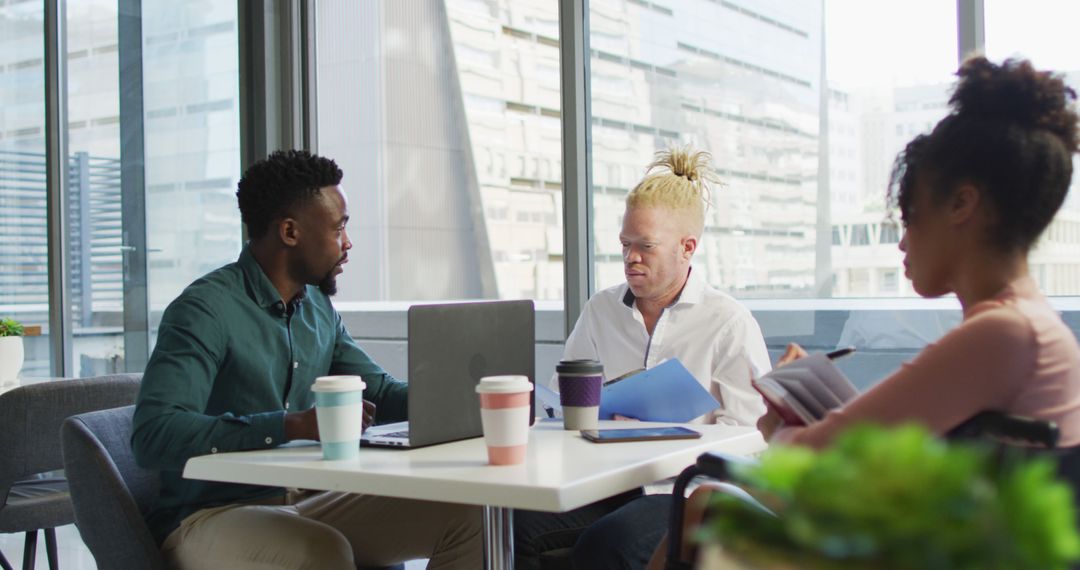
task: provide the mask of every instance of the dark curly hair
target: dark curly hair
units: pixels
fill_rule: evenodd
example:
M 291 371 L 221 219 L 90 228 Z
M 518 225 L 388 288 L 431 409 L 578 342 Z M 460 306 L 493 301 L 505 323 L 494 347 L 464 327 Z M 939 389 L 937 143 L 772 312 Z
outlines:
M 1036 70 L 1029 61 L 1011 59 L 998 66 L 981 56 L 964 61 L 957 73 L 960 78 L 950 99 L 951 112 L 937 124 L 931 133 L 915 137 L 897 157 L 888 194 L 889 203 L 898 207 L 904 220 L 909 220 L 913 189 L 918 179 L 924 182 L 938 202 L 948 197 L 959 183 L 969 182 L 980 188 L 996 219 L 988 237 L 991 244 L 1002 250 L 1029 249 L 1050 222 L 1064 200 L 1072 178 L 1072 156 L 1078 149 L 1078 117 L 1075 107 L 1076 93 L 1057 75 Z
M 258 239 L 264 236 L 274 220 L 291 215 L 294 208 L 303 204 L 319 194 L 321 188 L 339 184 L 344 174 L 333 160 L 321 157 L 302 150 L 275 151 L 249 168 L 238 183 L 236 193 L 242 221 L 246 224 L 250 239 Z

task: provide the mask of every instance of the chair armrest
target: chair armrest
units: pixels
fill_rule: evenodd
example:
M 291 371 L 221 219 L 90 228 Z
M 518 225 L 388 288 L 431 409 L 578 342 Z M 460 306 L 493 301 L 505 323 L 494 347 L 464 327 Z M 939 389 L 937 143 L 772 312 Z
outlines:
M 986 438 L 1002 440 L 1009 440 L 1038 445 L 1048 448 L 1056 448 L 1060 433 L 1056 422 L 1013 415 L 998 411 L 985 411 L 977 414 L 952 430 L 945 436 L 949 439 L 969 439 Z
M 754 464 L 755 460 L 718 452 L 707 452 L 700 455 L 694 464 L 684 469 L 676 479 L 673 491 L 673 501 L 669 523 L 668 553 L 667 564 L 669 568 L 677 567 L 680 563 L 682 539 L 682 530 L 686 504 L 685 491 L 691 481 L 700 476 L 707 477 L 723 482 L 733 479 L 732 466 Z
M 697 458 L 696 465 L 700 475 L 723 481 L 734 478 L 732 468 L 737 466 L 752 465 L 756 463 L 754 459 L 718 452 L 707 452 L 702 454 Z

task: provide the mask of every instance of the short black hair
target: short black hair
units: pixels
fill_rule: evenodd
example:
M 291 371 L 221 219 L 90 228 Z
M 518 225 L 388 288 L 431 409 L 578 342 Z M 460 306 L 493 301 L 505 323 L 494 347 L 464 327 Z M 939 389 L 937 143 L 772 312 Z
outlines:
M 339 185 L 344 173 L 333 160 L 315 155 L 303 150 L 274 151 L 265 159 L 257 162 L 247 169 L 238 183 L 236 195 L 243 223 L 247 226 L 250 239 L 258 239 L 264 236 L 274 220 L 290 215 L 292 209 L 318 195 L 322 187 Z
M 993 209 L 995 221 L 988 237 L 990 243 L 1002 250 L 1029 249 L 1052 220 L 1065 198 L 1072 179 L 1072 159 L 1078 148 L 1078 116 L 1075 108 L 1076 94 L 1058 75 L 1036 70 L 1029 61 L 1010 59 L 998 66 L 981 56 L 964 61 L 957 73 L 960 78 L 950 99 L 951 112 L 937 124 L 931 133 L 917 136 L 896 159 L 888 194 L 889 202 L 899 207 L 903 219 L 907 220 L 911 212 L 912 190 L 917 181 L 923 180 L 934 199 L 941 201 L 950 195 L 959 183 L 971 183 L 978 186 Z

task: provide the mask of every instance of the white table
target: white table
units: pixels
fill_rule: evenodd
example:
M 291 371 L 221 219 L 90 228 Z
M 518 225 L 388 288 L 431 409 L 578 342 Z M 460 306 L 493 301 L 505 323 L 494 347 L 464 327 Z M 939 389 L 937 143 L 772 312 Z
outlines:
M 513 568 L 512 509 L 564 512 L 677 474 L 704 451 L 721 451 L 736 455 L 749 455 L 767 447 L 757 429 L 746 427 L 699 425 L 689 426 L 704 433 L 701 439 L 601 444 L 587 442 L 576 432 L 564 431 L 560 422 L 539 422 L 531 431 L 526 463 L 514 466 L 488 466 L 483 438 L 478 438 L 406 451 L 363 448 L 356 460 L 324 461 L 317 445 L 290 446 L 269 450 L 217 454 L 192 458 L 186 464 L 183 477 L 191 479 L 371 494 L 384 496 L 479 505 L 484 507 L 485 543 L 485 565 L 490 568 Z M 601 427 L 642 427 L 668 424 L 601 422 Z

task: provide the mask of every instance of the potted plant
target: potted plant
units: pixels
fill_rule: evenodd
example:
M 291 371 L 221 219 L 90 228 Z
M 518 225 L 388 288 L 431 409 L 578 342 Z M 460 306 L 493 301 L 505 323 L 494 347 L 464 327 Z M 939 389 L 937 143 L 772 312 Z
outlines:
M 908 569 L 995 569 L 1018 568 L 1063 569 L 1080 558 L 1080 537 L 1077 532 L 1071 487 L 1056 479 L 1056 467 L 1048 458 L 1004 461 L 985 446 L 947 443 L 915 425 L 891 429 L 856 427 L 822 452 L 792 447 L 777 447 L 765 453 L 758 464 L 737 468 L 737 478 L 778 516 L 770 516 L 728 495 L 715 497 L 715 515 L 697 537 L 708 545 L 702 568 Z
M 25 331 L 22 324 L 12 318 L 2 318 L 0 322 L 0 385 L 13 383 L 17 382 L 18 376 L 23 364 L 24 358 L 23 336 Z

